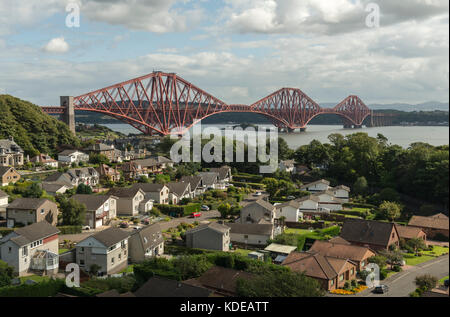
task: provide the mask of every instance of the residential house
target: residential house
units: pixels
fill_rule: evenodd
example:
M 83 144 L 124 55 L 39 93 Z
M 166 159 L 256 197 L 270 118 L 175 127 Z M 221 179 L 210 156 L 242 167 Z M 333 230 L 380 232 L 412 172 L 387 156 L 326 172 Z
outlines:
M 286 222 L 298 222 L 300 218 L 301 219 L 303 215 L 301 211 L 300 210 L 300 202 L 299 202 L 295 200 L 292 200 L 275 206 L 276 210 L 276 214 L 275 218 L 279 219 L 284 216 Z
M 399 247 L 399 235 L 397 229 L 397 225 L 393 223 L 359 219 L 353 218 L 349 218 L 344 221 L 340 236 L 342 238 L 355 245 L 366 246 L 377 252 L 381 250 L 387 250 L 392 247 Z
M 339 199 L 345 203 L 349 202 L 349 200 L 350 188 L 344 185 L 340 185 L 335 187 L 330 188 L 330 191 L 333 192 L 334 197 L 338 199 Z
M 318 253 L 326 257 L 332 257 L 351 260 L 355 264 L 358 271 L 362 270 L 369 264 L 368 259 L 376 255 L 376 253 L 369 248 L 348 243 L 347 244 L 321 240 L 316 240 L 309 250 L 309 251 L 313 251 Z
M 15 183 L 20 180 L 21 176 L 14 167 L 2 166 L 0 166 L 0 185 L 2 186 L 6 186 L 11 183 Z
M 155 156 L 157 157 L 152 157 L 144 159 L 139 160 L 135 160 L 134 163 L 142 167 L 142 168 L 146 174 L 155 174 L 160 173 L 165 169 L 169 167 L 173 167 L 173 162 L 169 159 L 162 156 Z
M 169 194 L 170 192 L 169 187 L 163 184 L 154 183 L 135 183 L 137 184 L 133 184 L 132 188 L 134 189 L 138 188 L 145 192 L 145 194 L 149 196 L 150 198 L 154 200 L 155 203 L 162 204 L 169 204 Z
M 317 196 L 313 195 L 309 195 L 295 200 L 299 203 L 299 206 L 300 212 L 305 213 L 315 213 L 319 212 L 319 204 L 320 200 Z
M 198 174 L 202 179 L 203 184 L 205 189 L 215 189 L 219 187 L 218 183 L 219 181 L 219 173 L 215 172 L 199 172 Z
M 194 286 L 203 287 L 212 291 L 215 297 L 220 296 L 229 297 L 233 297 L 237 296 L 237 282 L 239 279 L 248 280 L 254 279 L 255 275 L 247 272 L 232 269 L 219 266 L 214 266 L 197 278 L 191 279 L 184 281 L 184 283 Z
M 30 159 L 30 162 L 35 163 L 35 164 L 38 163 L 48 167 L 54 168 L 58 168 L 58 161 L 54 160 L 52 157 L 47 154 L 40 154 Z
M 141 213 L 145 213 L 151 210 L 146 210 L 140 209 L 141 203 L 145 198 L 145 192 L 139 188 L 135 187 L 130 188 L 114 188 L 110 190 L 108 194 L 117 197 L 117 215 L 135 216 Z
M 444 236 L 449 238 L 449 221 L 448 217 L 442 214 L 438 214 L 433 216 L 428 217 L 418 216 L 413 216 L 410 220 L 408 224 L 410 226 L 421 228 L 426 234 L 429 239 L 432 239 L 440 235 Z
M 13 267 L 15 272 L 22 276 L 30 272 L 31 270 L 43 272 L 47 274 L 54 274 L 58 272 L 59 260 L 59 243 L 58 238 L 59 230 L 45 221 L 41 221 L 22 228 L 19 228 L 0 239 L 0 259 Z
M 225 251 L 229 251 L 230 241 L 230 229 L 227 225 L 221 224 L 214 222 L 210 222 L 212 223 L 200 225 L 192 229 L 186 231 L 186 243 L 187 247 L 192 248 Z
M 129 239 L 129 256 L 130 260 L 134 263 L 138 263 L 142 262 L 147 259 L 154 257 L 161 256 L 164 252 L 164 239 L 162 235 L 162 231 L 160 225 L 157 223 L 155 223 L 132 232 Z
M 98 174 L 100 179 L 108 180 L 109 181 L 116 182 L 120 181 L 121 177 L 121 173 L 117 170 L 105 164 L 101 164 L 100 166 L 96 168 L 96 170 Z
M 339 288 L 343 288 L 346 282 L 356 279 L 356 265 L 351 261 L 347 259 L 333 257 L 321 255 L 320 253 L 314 252 L 291 252 L 283 262 L 282 265 L 288 267 L 295 272 L 302 272 L 307 276 L 318 280 L 323 288 L 327 291 L 331 291 Z
M 180 182 L 171 182 L 166 184 L 169 189 L 169 201 L 173 204 L 179 204 L 182 199 L 187 198 L 192 198 L 191 194 L 191 190 L 190 183 Z
M 24 165 L 24 152 L 22 148 L 16 143 L 12 137 L 8 139 L 0 139 L 0 167 L 9 167 L 7 166 L 16 167 Z
M 190 192 L 191 197 L 195 197 L 200 195 L 204 193 L 206 191 L 205 190 L 201 176 L 183 176 L 180 181 L 183 182 L 188 183 L 190 184 L 191 194 Z
M 399 236 L 399 238 L 404 240 L 405 241 L 418 238 L 423 239 L 426 243 L 427 237 L 427 236 L 425 232 L 419 227 L 407 226 L 401 225 L 397 225 L 397 229 Z
M 58 207 L 54 202 L 44 198 L 17 198 L 6 207 L 7 226 L 11 228 L 20 224 L 24 225 L 28 225 L 42 221 L 46 221 L 55 227 L 57 223 Z
M 226 189 L 227 184 L 231 181 L 232 181 L 232 175 L 231 168 L 228 166 L 223 166 L 219 168 L 210 168 L 210 172 L 219 174 L 218 175 L 218 182 L 216 185 L 216 189 Z
M 59 153 L 58 154 L 58 161 L 64 163 L 68 164 L 84 162 L 88 162 L 89 160 L 89 155 L 83 152 L 76 150 L 65 150 Z
M 47 193 L 53 196 L 55 196 L 59 194 L 63 194 L 68 190 L 72 188 L 67 185 L 61 183 L 49 182 L 42 182 L 40 185 L 43 190 Z
M 140 165 L 135 162 L 131 161 L 132 162 L 125 162 L 121 167 L 125 180 L 130 181 L 136 180 L 137 179 L 142 176 L 148 176 L 148 174 L 145 174 L 144 170 L 143 170 L 141 165 Z
M 171 279 L 168 279 L 156 276 L 153 276 L 136 291 L 133 293 L 137 297 L 179 297 L 186 298 L 209 297 L 212 292 L 205 288 L 191 285 L 186 283 Z
M 275 219 L 276 211 L 275 206 L 264 200 L 261 199 L 247 205 L 241 209 L 240 218 L 240 223 L 261 223 L 261 219 L 265 221 L 265 223 L 269 223 L 273 224 Z
M 0 190 L 0 219 L 5 219 L 6 217 L 6 208 L 8 204 L 9 196 L 9 195 L 4 192 L 5 191 Z
M 116 162 L 115 149 L 113 145 L 108 145 L 101 143 L 97 143 L 91 145 L 84 150 L 84 151 L 90 155 L 92 154 L 101 155 L 105 156 L 110 162 Z
M 317 192 L 321 192 L 326 191 L 330 188 L 330 182 L 324 179 L 319 180 L 302 186 L 299 188 L 304 191 L 308 191 L 313 193 Z
M 117 216 L 117 202 L 118 198 L 114 196 L 108 195 L 92 195 L 79 194 L 72 196 L 72 200 L 73 199 L 86 206 L 87 211 L 85 217 L 84 225 L 88 226 L 92 229 L 98 228 L 108 224 L 110 220 Z
M 50 175 L 42 181 L 44 182 L 42 183 L 56 184 L 60 185 L 64 185 L 69 189 L 77 186 L 77 179 L 73 178 L 70 174 L 62 172 L 57 172 Z
M 81 184 L 87 185 L 92 187 L 98 185 L 99 181 L 99 173 L 92 167 L 86 167 L 84 168 L 78 168 L 70 169 L 66 172 L 68 173 L 73 183 L 74 181 L 76 185 L 77 187 Z
M 344 201 L 335 197 L 333 192 L 329 190 L 313 194 L 319 199 L 319 208 L 328 209 L 331 211 L 337 211 L 342 210 L 343 205 Z
M 76 262 L 83 271 L 90 272 L 92 265 L 96 265 L 100 268 L 98 271 L 99 275 L 108 275 L 120 272 L 128 266 L 128 247 L 129 233 L 118 228 L 113 227 L 101 231 L 77 243 L 76 248 Z
M 232 243 L 235 243 L 247 245 L 262 246 L 266 245 L 268 240 L 274 238 L 275 234 L 275 229 L 273 224 L 258 224 L 236 223 L 228 223 L 226 224 L 230 229 L 230 239 Z
M 293 160 L 283 160 L 279 162 L 279 167 L 280 171 L 285 172 L 291 173 L 295 171 L 295 161 Z

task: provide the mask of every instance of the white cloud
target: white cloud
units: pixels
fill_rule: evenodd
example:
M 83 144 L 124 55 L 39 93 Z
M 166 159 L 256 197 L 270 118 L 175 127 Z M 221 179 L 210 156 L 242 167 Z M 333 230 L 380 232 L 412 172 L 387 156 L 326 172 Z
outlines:
M 55 53 L 59 54 L 68 52 L 69 50 L 69 44 L 65 41 L 64 37 L 60 37 L 52 39 L 44 46 L 43 50 L 49 53 Z

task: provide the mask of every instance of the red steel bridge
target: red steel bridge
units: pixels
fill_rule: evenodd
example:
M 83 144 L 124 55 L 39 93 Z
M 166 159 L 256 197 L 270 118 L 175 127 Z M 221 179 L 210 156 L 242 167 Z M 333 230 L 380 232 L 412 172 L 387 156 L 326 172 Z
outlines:
M 74 111 L 90 111 L 104 114 L 126 122 L 145 134 L 158 134 L 162 135 L 175 134 L 183 134 L 191 127 L 203 119 L 219 113 L 236 112 L 256 113 L 267 117 L 276 127 L 290 131 L 297 129 L 304 130 L 309 122 L 315 117 L 322 114 L 335 114 L 342 117 L 345 127 L 361 127 L 366 118 L 371 117 L 370 126 L 383 125 L 389 116 L 380 114 L 374 114 L 359 97 L 353 95 L 348 97 L 333 108 L 322 108 L 302 91 L 295 88 L 283 88 L 251 105 L 230 105 L 218 99 L 173 73 L 153 72 L 153 73 L 75 97 L 61 97 L 61 107 L 42 107 L 43 111 L 49 114 L 60 114 L 74 131 Z

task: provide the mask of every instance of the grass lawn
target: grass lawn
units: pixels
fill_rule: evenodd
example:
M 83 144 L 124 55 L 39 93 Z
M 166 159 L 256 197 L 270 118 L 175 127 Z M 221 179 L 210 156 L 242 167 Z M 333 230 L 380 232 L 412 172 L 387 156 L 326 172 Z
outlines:
M 299 229 L 289 228 L 285 230 L 285 233 L 290 234 L 296 234 L 300 235 L 309 234 L 314 232 L 313 230 L 301 229 Z
M 32 280 L 37 282 L 38 283 L 49 280 L 50 278 L 48 276 L 44 276 L 33 275 L 29 276 L 24 276 L 19 278 L 21 282 L 22 283 L 23 283 L 28 280 Z
M 132 264 L 130 265 L 126 268 L 120 272 L 118 273 L 133 273 L 133 271 L 134 265 Z
M 59 249 L 59 254 L 62 254 L 68 251 L 69 251 L 69 249 L 65 249 L 61 248 L 63 249 Z
M 406 265 L 414 266 L 431 260 L 435 258 L 435 256 L 425 255 L 423 255 L 419 257 L 417 257 L 411 254 L 405 254 L 404 257 L 404 259 L 406 263 Z
M 433 256 L 441 256 L 441 255 L 449 253 L 449 248 L 447 248 L 440 246 L 433 246 L 433 251 L 422 251 L 422 254 Z
M 450 276 L 447 276 L 439 280 L 439 285 L 445 284 L 444 283 L 444 281 L 450 278 L 448 277 Z

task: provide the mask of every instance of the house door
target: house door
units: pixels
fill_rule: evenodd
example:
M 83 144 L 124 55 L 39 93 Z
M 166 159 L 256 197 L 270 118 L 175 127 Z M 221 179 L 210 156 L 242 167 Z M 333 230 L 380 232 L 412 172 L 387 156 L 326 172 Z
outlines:
M 14 227 L 14 223 L 15 223 L 14 219 L 8 219 L 7 222 L 7 226 L 8 228 L 12 228 Z

